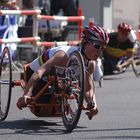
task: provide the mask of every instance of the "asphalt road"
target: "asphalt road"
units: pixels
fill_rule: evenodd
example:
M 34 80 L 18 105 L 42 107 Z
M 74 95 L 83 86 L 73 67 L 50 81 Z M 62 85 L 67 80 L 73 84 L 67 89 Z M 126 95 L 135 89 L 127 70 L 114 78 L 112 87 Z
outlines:
M 12 95 L 10 110 L 7 119 L 3 122 L 0 123 L 0 140 L 52 140 L 50 139 L 57 140 L 95 140 L 135 140 L 140 139 L 140 78 L 136 78 L 130 68 L 124 74 L 109 76 L 104 76 L 104 83 L 102 88 L 100 88 L 97 82 L 95 83 L 96 89 L 96 96 L 99 109 L 99 114 L 92 119 L 93 120 L 89 120 L 83 111 L 79 122 L 76 129 L 74 129 L 72 133 L 67 134 L 63 125 L 61 118 L 38 118 L 31 114 L 29 110 L 25 109 L 21 111 L 17 109 L 16 104 L 18 97 L 22 95 L 23 91 L 20 87 L 13 88 Z M 15 78 L 19 78 L 17 74 Z

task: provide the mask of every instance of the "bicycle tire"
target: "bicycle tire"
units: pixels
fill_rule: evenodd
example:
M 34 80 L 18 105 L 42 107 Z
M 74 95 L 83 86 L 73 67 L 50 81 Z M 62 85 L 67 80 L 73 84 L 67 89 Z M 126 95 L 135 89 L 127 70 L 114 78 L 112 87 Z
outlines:
M 0 121 L 1 121 L 5 120 L 8 114 L 10 106 L 11 99 L 12 85 L 12 66 L 10 53 L 8 48 L 6 46 L 3 50 L 1 58 L 0 67 Z
M 137 48 L 135 48 L 135 52 L 133 61 L 132 62 L 132 68 L 134 73 L 136 77 L 140 77 L 140 44 L 137 40 L 136 45 L 137 43 Z
M 63 123 L 65 127 L 67 132 L 71 132 L 77 125 L 80 118 L 81 113 L 83 105 L 84 96 L 85 92 L 85 70 L 84 61 L 82 56 L 80 52 L 76 51 L 74 51 L 70 56 L 66 66 L 67 69 L 68 67 L 73 69 L 75 68 L 76 70 L 76 67 L 78 71 L 75 70 L 75 74 L 76 72 L 77 74 L 76 78 L 78 79 L 78 85 L 80 88 L 80 90 L 77 96 L 78 98 L 75 99 L 75 98 L 70 101 L 75 103 L 76 109 L 75 108 L 73 115 L 72 112 L 72 108 L 71 104 L 69 108 L 71 111 L 71 113 L 67 114 L 68 112 L 67 107 L 66 107 L 68 102 L 68 98 L 67 100 L 66 98 L 62 96 L 62 117 Z M 70 94 L 72 93 L 67 93 Z M 70 115 L 70 119 L 69 117 Z

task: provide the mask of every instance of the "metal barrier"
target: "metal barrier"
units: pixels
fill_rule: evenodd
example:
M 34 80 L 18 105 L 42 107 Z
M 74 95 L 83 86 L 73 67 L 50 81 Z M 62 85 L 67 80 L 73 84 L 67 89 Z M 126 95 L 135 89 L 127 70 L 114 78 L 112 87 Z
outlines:
M 68 45 L 72 46 L 80 43 L 80 41 L 58 41 L 56 42 L 37 42 L 37 46 L 43 46 L 48 48 L 49 47 L 55 46 Z
M 62 45 L 74 45 L 80 42 L 81 40 L 82 24 L 83 24 L 84 16 L 82 16 L 82 10 L 79 10 L 78 15 L 79 16 L 51 16 L 41 15 L 40 16 L 41 12 L 40 10 L 0 10 L 0 16 L 5 15 L 17 15 L 21 16 L 26 15 L 32 15 L 33 17 L 33 37 L 24 37 L 13 39 L 0 39 L 0 44 L 17 43 L 27 43 L 32 42 L 35 47 L 32 48 L 32 52 L 38 52 L 38 46 L 39 48 L 43 46 L 45 47 L 48 47 Z M 39 20 L 55 20 L 71 22 L 78 22 L 78 37 L 77 41 L 69 41 L 51 42 L 43 42 L 39 41 L 41 40 L 39 36 L 38 35 L 38 28 Z M 18 70 L 17 67 L 16 69 Z
M 14 43 L 24 42 L 28 42 L 37 41 L 37 42 L 41 39 L 38 36 L 38 21 L 41 20 L 59 20 L 63 21 L 65 20 L 69 22 L 76 22 L 80 23 L 78 24 L 79 28 L 78 26 L 78 32 L 79 34 L 78 41 L 82 40 L 81 39 L 81 32 L 82 21 L 84 20 L 84 16 L 80 15 L 81 16 L 68 16 L 70 17 L 64 16 L 52 16 L 40 15 L 41 11 L 39 10 L 0 10 L 0 15 L 8 15 L 6 14 L 10 15 L 37 15 L 35 16 L 34 16 L 33 25 L 33 35 L 34 37 L 19 38 L 14 40 L 2 39 L 0 39 L 0 44 L 5 43 L 11 43 L 16 42 Z M 39 44 L 43 45 L 44 44 L 46 47 L 47 43 L 42 43 L 40 42 L 41 43 L 37 43 L 35 44 Z M 82 12 L 79 13 L 82 14 Z

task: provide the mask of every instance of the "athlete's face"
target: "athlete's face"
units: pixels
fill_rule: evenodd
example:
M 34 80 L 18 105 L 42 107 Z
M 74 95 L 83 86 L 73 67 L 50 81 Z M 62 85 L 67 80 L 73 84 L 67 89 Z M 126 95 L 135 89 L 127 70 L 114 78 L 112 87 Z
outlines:
M 91 43 L 87 44 L 87 46 L 85 46 L 85 53 L 86 55 L 90 60 L 97 60 L 98 57 L 101 55 L 101 52 L 102 52 L 102 48 L 98 46 L 97 46 L 97 44 L 91 44 Z M 95 47 L 93 45 L 96 45 Z M 96 47 L 96 48 L 95 48 Z
M 126 41 L 128 37 L 128 34 L 120 31 L 118 33 L 118 40 L 121 42 Z

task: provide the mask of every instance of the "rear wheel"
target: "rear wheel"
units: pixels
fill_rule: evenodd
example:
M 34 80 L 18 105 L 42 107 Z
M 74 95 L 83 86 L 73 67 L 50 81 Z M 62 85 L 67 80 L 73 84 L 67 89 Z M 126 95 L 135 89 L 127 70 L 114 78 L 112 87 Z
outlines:
M 65 94 L 68 96 L 62 96 L 62 117 L 64 125 L 68 133 L 69 132 L 70 132 L 76 127 L 80 117 L 83 105 L 84 96 L 85 92 L 85 85 L 86 81 L 85 76 L 85 70 L 83 58 L 81 54 L 77 51 L 76 51 L 72 53 L 67 63 L 66 69 L 66 79 L 67 91 Z
M 8 114 L 9 110 L 11 97 L 12 83 L 12 70 L 11 59 L 9 49 L 6 47 L 5 47 L 2 54 L 1 58 L 0 67 L 0 121 L 1 121 L 5 120 Z

